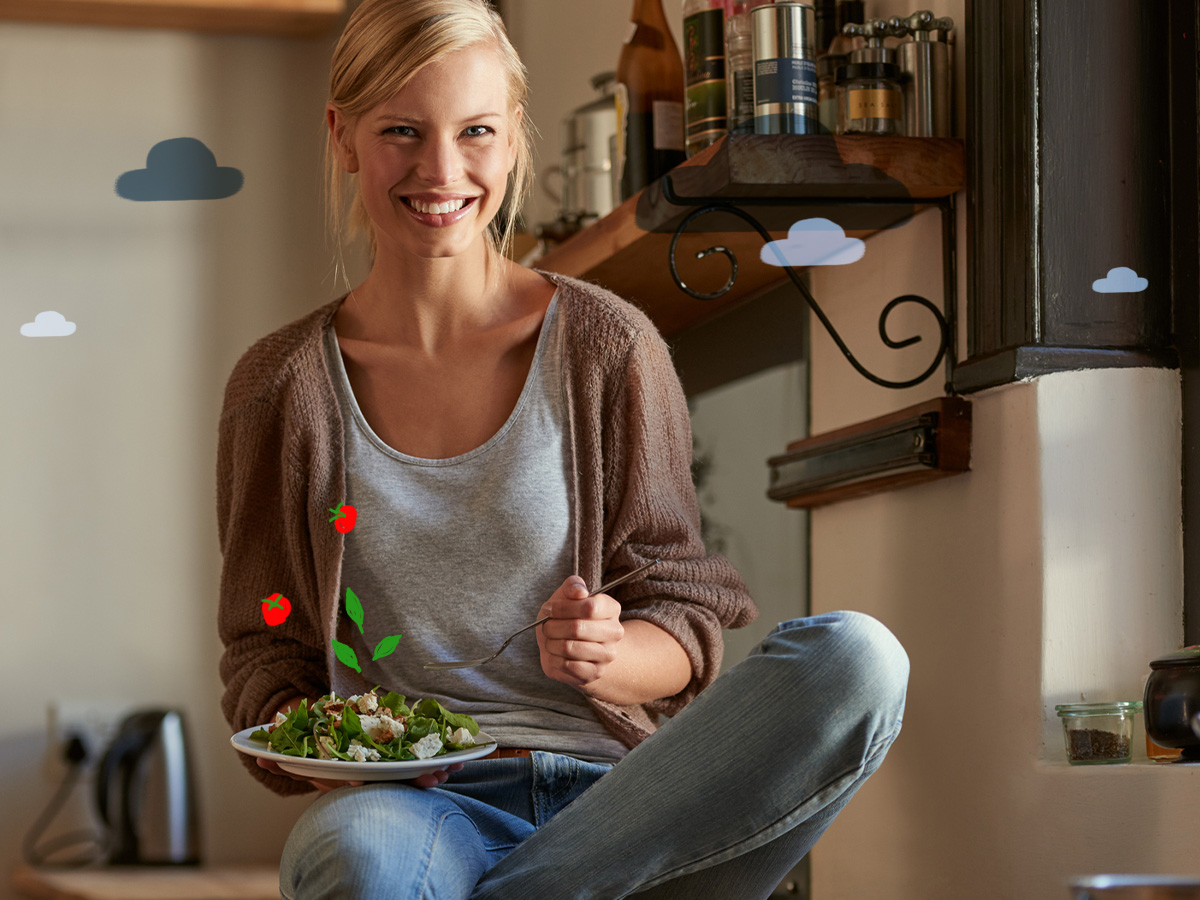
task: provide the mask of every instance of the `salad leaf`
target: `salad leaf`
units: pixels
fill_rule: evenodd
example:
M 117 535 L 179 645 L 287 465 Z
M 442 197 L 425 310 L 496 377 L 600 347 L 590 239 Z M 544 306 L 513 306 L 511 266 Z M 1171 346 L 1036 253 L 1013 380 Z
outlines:
M 364 611 L 358 596 L 347 586 L 345 606 L 348 615 L 357 626 L 361 635 L 363 632 Z
M 414 743 L 424 737 L 431 733 L 437 733 L 440 731 L 437 721 L 433 719 L 419 716 L 412 716 L 407 723 L 407 730 L 406 735 L 409 739 L 409 743 Z
M 356 738 L 363 734 L 360 718 L 352 705 L 351 706 L 348 702 L 343 712 L 343 729 L 348 736 Z
M 336 656 L 341 662 L 361 674 L 361 668 L 358 663 L 357 656 L 353 648 L 332 638 L 331 642 Z
M 478 733 L 478 726 L 474 719 L 468 715 L 452 713 L 435 700 L 427 697 L 414 707 L 414 714 L 437 720 L 442 725 L 441 732 L 448 726 L 452 729 L 465 728 L 473 736 Z
M 371 660 L 378 660 L 387 656 L 394 652 L 397 647 L 402 635 L 398 634 L 388 636 L 382 639 L 376 647 Z
M 321 697 L 309 707 L 306 701 L 282 719 L 279 724 L 253 730 L 249 738 L 269 745 L 271 749 L 287 756 L 350 760 L 349 746 L 352 740 L 379 753 L 381 761 L 411 760 L 416 758 L 411 749 L 414 743 L 429 735 L 436 735 L 443 743 L 437 755 L 475 745 L 448 741 L 448 737 L 458 728 L 464 728 L 470 736 L 478 733 L 478 725 L 470 716 L 450 712 L 431 698 L 415 701 L 411 710 L 407 705 L 405 696 L 391 690 L 384 694 L 377 688 L 365 695 L 360 708 L 353 702 L 331 694 Z M 386 744 L 374 739 L 363 728 L 361 709 L 377 709 L 385 706 L 405 728 Z M 331 712 L 327 707 L 335 702 L 342 707 Z

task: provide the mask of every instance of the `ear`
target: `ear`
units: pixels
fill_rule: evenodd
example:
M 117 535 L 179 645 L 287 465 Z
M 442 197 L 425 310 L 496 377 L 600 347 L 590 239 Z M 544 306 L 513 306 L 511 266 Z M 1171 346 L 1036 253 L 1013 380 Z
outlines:
M 344 172 L 353 173 L 359 171 L 359 165 L 353 145 L 350 122 L 342 110 L 332 104 L 326 104 L 326 118 L 338 163 Z

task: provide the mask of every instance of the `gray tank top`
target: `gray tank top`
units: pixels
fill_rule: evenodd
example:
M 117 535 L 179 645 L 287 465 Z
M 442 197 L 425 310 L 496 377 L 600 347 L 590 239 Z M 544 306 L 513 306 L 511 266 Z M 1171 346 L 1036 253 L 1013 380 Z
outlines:
M 364 634 L 352 631 L 364 680 L 412 697 L 433 697 L 453 711 L 468 713 L 503 746 L 548 750 L 590 761 L 615 762 L 628 750 L 601 725 L 585 697 L 574 688 L 548 678 L 541 670 L 535 633 L 524 632 L 495 661 L 475 669 L 425 670 L 424 662 L 478 658 L 491 654 L 508 635 L 535 620 L 540 607 L 573 571 L 570 480 L 571 462 L 561 374 L 561 341 L 556 294 L 545 315 L 529 374 L 512 414 L 496 434 L 476 449 L 452 458 L 428 459 L 407 455 L 386 445 L 367 423 L 348 381 L 332 323 L 327 327 L 324 349 L 344 422 L 347 500 L 357 510 L 357 522 L 345 540 L 339 601 L 344 604 L 347 586 L 360 598 L 364 611 Z M 381 638 L 402 633 L 396 652 L 375 662 L 370 657 Z

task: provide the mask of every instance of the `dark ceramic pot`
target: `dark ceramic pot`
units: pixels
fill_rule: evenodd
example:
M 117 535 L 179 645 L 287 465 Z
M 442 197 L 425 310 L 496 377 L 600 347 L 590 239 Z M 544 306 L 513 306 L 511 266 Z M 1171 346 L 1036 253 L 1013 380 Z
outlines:
M 1200 645 L 1194 645 L 1152 661 L 1150 665 L 1152 671 L 1146 683 L 1143 708 L 1147 733 L 1158 744 L 1165 747 L 1182 748 L 1181 760 L 1200 761 L 1200 736 L 1193 725 L 1200 716 Z

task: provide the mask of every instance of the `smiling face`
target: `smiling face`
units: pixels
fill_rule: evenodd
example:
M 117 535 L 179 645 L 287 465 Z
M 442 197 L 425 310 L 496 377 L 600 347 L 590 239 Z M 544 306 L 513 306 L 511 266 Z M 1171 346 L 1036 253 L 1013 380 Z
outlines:
M 348 132 L 342 111 L 330 106 L 326 115 L 340 146 L 339 156 L 344 170 L 357 173 L 362 201 L 374 228 L 379 253 L 435 258 L 455 256 L 484 245 L 486 228 L 502 206 L 509 174 L 515 163 L 517 117 L 510 105 L 506 74 L 497 53 L 484 45 L 456 51 L 418 71 L 402 90 L 358 118 Z

